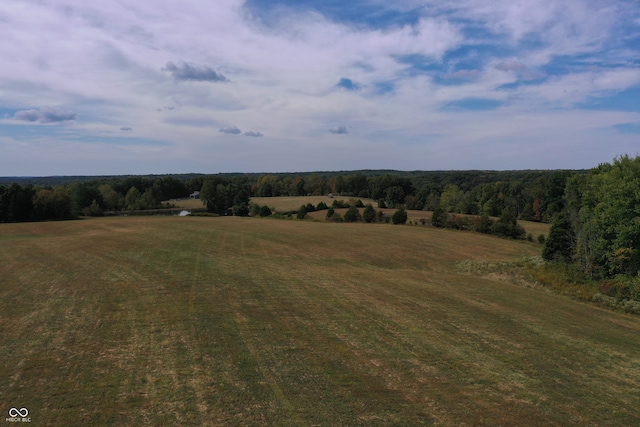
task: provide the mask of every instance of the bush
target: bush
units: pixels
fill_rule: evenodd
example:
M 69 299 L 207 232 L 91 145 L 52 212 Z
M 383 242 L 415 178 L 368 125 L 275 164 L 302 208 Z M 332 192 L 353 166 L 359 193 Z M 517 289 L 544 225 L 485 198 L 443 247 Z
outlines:
M 261 207 L 257 203 L 253 202 L 251 202 L 250 205 L 250 215 L 255 216 L 259 216 Z
M 518 224 L 516 217 L 512 214 L 511 210 L 507 208 L 502 213 L 499 218 L 496 222 L 493 227 L 493 234 L 503 237 L 506 237 L 516 239 L 523 239 L 526 237 L 526 233 L 523 227 Z
M 264 205 L 266 206 L 262 206 L 259 211 L 259 216 L 261 217 L 265 217 L 273 215 L 271 210 L 268 206 Z
M 493 228 L 493 222 L 489 216 L 488 214 L 484 213 L 479 217 L 478 225 L 477 223 L 476 231 L 480 232 L 481 233 L 490 234 Z
M 433 226 L 435 227 L 442 228 L 446 227 L 448 220 L 448 214 L 443 208 L 439 207 L 437 207 L 433 212 L 431 220 Z
M 365 208 L 362 215 L 363 219 L 366 223 L 371 223 L 375 221 L 376 219 L 376 212 L 372 205 L 368 204 Z
M 407 221 L 408 216 L 404 208 L 401 208 L 395 212 L 392 217 L 392 222 L 397 225 L 400 224 L 405 224 Z
M 317 212 L 318 211 L 320 210 L 324 210 L 328 209 L 328 206 L 322 200 L 321 203 L 320 201 L 316 207 Z
M 538 241 L 538 243 L 543 244 L 545 243 L 545 236 L 542 234 L 540 234 L 537 239 Z
M 298 210 L 296 215 L 297 219 L 305 219 L 307 215 L 307 212 L 305 207 L 303 204 Z
M 356 222 L 360 220 L 361 216 L 358 208 L 354 206 L 351 206 L 345 214 L 344 217 L 345 222 Z
M 334 208 L 333 207 L 329 207 L 326 216 L 327 220 L 328 219 L 332 218 L 334 216 L 335 212 Z
M 310 203 L 308 203 L 305 207 L 306 212 L 314 212 L 316 210 L 315 206 L 314 206 Z
M 341 216 L 338 212 L 335 212 L 328 220 L 332 222 L 343 222 L 343 218 Z
M 366 207 L 365 206 L 361 200 L 359 198 L 355 203 L 355 207 L 360 208 Z
M 82 214 L 86 216 L 95 216 L 93 217 L 102 216 L 103 212 L 97 201 L 94 199 L 91 204 L 91 205 L 86 207 L 82 209 Z

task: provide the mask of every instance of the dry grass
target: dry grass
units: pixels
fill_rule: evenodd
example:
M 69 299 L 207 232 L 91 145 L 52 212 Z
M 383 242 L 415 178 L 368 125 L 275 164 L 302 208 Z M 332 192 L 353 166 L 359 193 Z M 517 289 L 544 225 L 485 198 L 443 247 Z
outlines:
M 161 218 L 137 217 L 54 223 L 0 225 L 0 337 L 0 410 L 25 406 L 36 425 L 489 425 L 639 425 L 640 320 L 572 301 L 565 297 L 463 273 L 456 267 L 464 260 L 496 262 L 538 254 L 539 245 L 475 234 L 418 227 L 239 218 Z

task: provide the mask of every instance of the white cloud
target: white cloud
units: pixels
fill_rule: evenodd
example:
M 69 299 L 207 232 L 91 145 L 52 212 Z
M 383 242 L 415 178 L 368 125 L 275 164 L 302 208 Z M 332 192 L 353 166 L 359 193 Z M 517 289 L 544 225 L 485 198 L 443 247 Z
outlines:
M 186 0 L 177 5 L 172 0 L 142 1 L 132 3 L 61 0 L 51 3 L 28 0 L 0 1 L 0 57 L 7 59 L 0 68 L 0 107 L 10 112 L 0 125 L 72 122 L 77 133 L 96 140 L 110 130 L 118 137 L 131 139 L 130 124 L 138 138 L 173 142 L 157 152 L 187 159 L 205 151 L 212 158 L 236 161 L 235 171 L 244 169 L 243 155 L 223 152 L 238 149 L 228 143 L 229 135 L 244 133 L 230 123 L 242 124 L 246 136 L 269 136 L 269 151 L 260 152 L 260 161 L 298 161 L 286 153 L 300 153 L 319 143 L 350 152 L 372 150 L 366 159 L 383 167 L 400 167 L 403 155 L 407 164 L 419 161 L 402 144 L 428 146 L 480 141 L 491 147 L 490 136 L 480 138 L 486 132 L 504 128 L 503 114 L 444 112 L 442 106 L 468 98 L 499 101 L 505 108 L 548 119 L 547 108 L 569 108 L 593 98 L 613 94 L 640 84 L 635 65 L 639 49 L 614 36 L 631 2 L 595 0 L 557 2 L 512 0 L 504 1 L 463 0 L 452 3 L 411 0 L 393 2 L 372 0 L 370 4 L 412 15 L 412 25 L 351 25 L 346 21 L 335 22 L 319 14 L 290 10 L 266 24 L 257 11 L 247 11 L 242 0 Z M 556 72 L 548 65 L 559 58 L 572 58 L 576 64 Z M 345 77 L 357 83 L 359 91 L 336 90 L 336 83 Z M 388 157 L 382 137 L 397 151 L 397 165 L 384 165 Z M 338 138 L 331 133 L 343 133 L 339 123 L 349 123 L 349 138 Z M 49 139 L 71 148 L 62 136 L 54 135 Z M 244 143 L 262 148 L 259 141 L 246 138 Z M 515 120 L 525 130 L 527 121 Z M 540 138 L 554 140 L 550 132 Z M 554 117 L 563 117 L 564 112 L 554 112 Z M 318 153 L 316 161 L 328 158 Z M 517 140 L 517 127 L 511 136 Z
M 77 116 L 75 112 L 45 106 L 39 109 L 22 110 L 15 113 L 14 118 L 17 120 L 30 122 L 47 123 L 66 122 L 75 120 Z

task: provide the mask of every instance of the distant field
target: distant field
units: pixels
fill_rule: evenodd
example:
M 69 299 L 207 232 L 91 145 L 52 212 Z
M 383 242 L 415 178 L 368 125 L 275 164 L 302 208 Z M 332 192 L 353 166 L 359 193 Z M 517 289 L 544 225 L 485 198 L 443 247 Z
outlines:
M 457 262 L 513 260 L 538 254 L 540 245 L 476 234 L 422 227 L 292 221 L 253 218 L 123 217 L 51 223 L 0 224 L 0 412 L 27 407 L 33 425 L 363 425 L 480 425 L 491 426 L 640 425 L 640 319 L 582 304 L 554 294 L 459 273 Z
M 322 201 L 330 207 L 334 200 L 342 200 L 348 203 L 350 197 L 337 196 L 333 198 L 325 196 L 303 196 L 299 197 L 255 197 L 251 199 L 254 203 L 261 205 L 266 205 L 279 211 L 289 211 L 298 209 L 302 205 L 310 203 L 316 206 Z M 536 238 L 541 234 L 548 235 L 550 225 L 548 224 L 525 221 L 518 221 L 522 226 Z M 408 222 L 419 221 L 423 218 L 430 223 L 432 211 L 423 211 L 411 210 L 406 212 L 408 213 Z M 327 211 L 317 211 L 309 214 L 310 217 L 320 220 L 324 220 Z M 365 204 L 371 203 L 378 211 L 377 202 L 371 199 L 353 198 L 356 200 L 360 199 Z M 382 211 L 389 215 L 393 215 L 396 209 L 382 209 Z M 337 209 L 337 211 L 343 216 L 347 209 Z

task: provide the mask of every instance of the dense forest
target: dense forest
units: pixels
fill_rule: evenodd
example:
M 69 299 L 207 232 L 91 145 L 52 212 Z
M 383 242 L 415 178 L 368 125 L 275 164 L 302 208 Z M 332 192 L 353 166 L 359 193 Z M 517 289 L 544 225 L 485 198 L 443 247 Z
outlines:
M 564 207 L 563 197 L 566 181 L 573 175 L 586 175 L 587 171 L 436 171 L 432 172 L 358 171 L 354 172 L 317 172 L 302 174 L 287 173 L 277 174 L 240 174 L 149 176 L 93 177 L 0 178 L 0 222 L 10 222 L 75 218 L 82 215 L 94 216 L 116 212 L 164 208 L 163 201 L 187 197 L 195 191 L 201 191 L 204 205 L 212 212 L 245 215 L 249 212 L 244 206 L 250 197 L 300 196 L 332 194 L 349 197 L 370 198 L 376 200 L 379 207 L 427 210 L 443 209 L 447 212 L 478 215 L 500 216 L 506 209 L 517 218 L 538 221 L 551 221 Z

